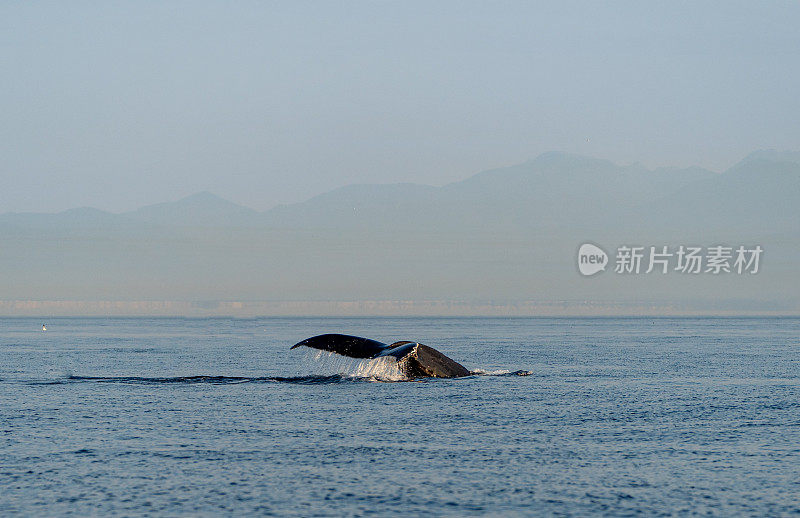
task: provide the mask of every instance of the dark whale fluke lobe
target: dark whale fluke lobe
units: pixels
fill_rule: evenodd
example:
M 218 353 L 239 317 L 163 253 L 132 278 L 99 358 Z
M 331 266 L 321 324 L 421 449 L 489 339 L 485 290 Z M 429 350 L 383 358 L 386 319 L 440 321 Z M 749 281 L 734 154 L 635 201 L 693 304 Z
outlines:
M 354 358 L 367 359 L 389 356 L 396 358 L 401 371 L 409 378 L 429 377 L 450 378 L 469 376 L 471 372 L 461 365 L 435 349 L 420 343 L 408 341 L 400 341 L 389 345 L 375 340 L 355 336 L 336 334 L 325 334 L 306 339 L 292 346 L 291 349 L 304 346 L 326 351 Z
M 375 358 L 388 347 L 387 344 L 373 340 L 365 338 L 347 335 L 335 334 L 325 334 L 306 339 L 292 346 L 291 349 L 304 346 L 335 353 L 345 356 L 364 359 Z

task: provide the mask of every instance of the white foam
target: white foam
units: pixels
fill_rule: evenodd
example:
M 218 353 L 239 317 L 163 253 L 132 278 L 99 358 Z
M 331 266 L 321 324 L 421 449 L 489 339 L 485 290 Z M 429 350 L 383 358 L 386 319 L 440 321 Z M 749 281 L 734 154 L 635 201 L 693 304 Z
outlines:
M 384 381 L 397 381 L 406 380 L 407 378 L 399 368 L 397 360 L 392 357 L 381 357 L 379 358 L 358 361 L 354 376 L 368 378 Z
M 372 359 L 357 359 L 345 357 L 328 351 L 315 351 L 307 356 L 306 364 L 310 364 L 315 374 L 334 375 L 342 375 L 347 377 L 373 379 L 379 381 L 402 381 L 408 379 L 400 370 L 396 359 L 392 357 L 383 357 Z
M 523 371 L 525 370 L 512 371 L 504 369 L 497 370 L 493 370 L 475 369 L 471 373 L 481 376 L 527 376 L 535 374 L 533 371 Z
M 506 369 L 495 370 L 491 370 L 491 371 L 478 368 L 471 371 L 474 374 L 490 376 L 506 375 L 511 373 L 511 371 Z

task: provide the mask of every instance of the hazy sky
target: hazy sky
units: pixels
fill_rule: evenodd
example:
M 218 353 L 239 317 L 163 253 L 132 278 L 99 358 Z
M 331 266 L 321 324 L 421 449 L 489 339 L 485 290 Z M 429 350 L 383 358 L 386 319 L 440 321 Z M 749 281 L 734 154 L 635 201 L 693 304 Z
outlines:
M 117 212 L 206 190 L 257 209 L 300 200 L 347 183 L 386 182 L 447 183 L 484 169 L 520 162 L 552 149 L 656 166 L 697 164 L 720 171 L 756 148 L 800 149 L 800 2 L 436 2 L 194 2 L 2 2 L 0 16 L 0 211 L 53 211 L 88 205 Z

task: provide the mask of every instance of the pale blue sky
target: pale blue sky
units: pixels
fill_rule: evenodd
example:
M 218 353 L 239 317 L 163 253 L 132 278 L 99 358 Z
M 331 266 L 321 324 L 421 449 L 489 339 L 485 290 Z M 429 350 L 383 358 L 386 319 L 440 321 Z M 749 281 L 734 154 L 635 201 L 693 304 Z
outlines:
M 654 166 L 695 164 L 721 171 L 755 148 L 800 149 L 800 2 L 436 2 L 173 2 L 9 2 L 0 3 L 0 211 L 57 211 L 87 205 L 117 212 L 206 190 L 257 209 L 299 200 L 348 183 L 411 181 L 441 185 L 484 169 L 520 162 L 553 149 Z

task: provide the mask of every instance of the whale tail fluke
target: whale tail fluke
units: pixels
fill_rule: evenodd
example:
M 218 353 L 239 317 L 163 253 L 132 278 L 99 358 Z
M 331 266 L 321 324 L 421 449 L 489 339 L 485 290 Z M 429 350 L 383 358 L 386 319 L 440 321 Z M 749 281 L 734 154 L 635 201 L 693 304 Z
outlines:
M 335 353 L 348 357 L 364 359 L 374 358 L 389 347 L 384 343 L 369 339 L 355 336 L 336 334 L 323 334 L 306 339 L 292 346 L 291 349 L 304 346 Z
M 291 349 L 304 346 L 359 359 L 368 359 L 391 356 L 395 358 L 401 371 L 410 378 L 430 377 L 451 378 L 469 376 L 470 372 L 460 364 L 433 348 L 416 342 L 406 341 L 396 342 L 390 345 L 374 340 L 355 336 L 336 334 L 323 334 L 306 339 L 292 346 Z

